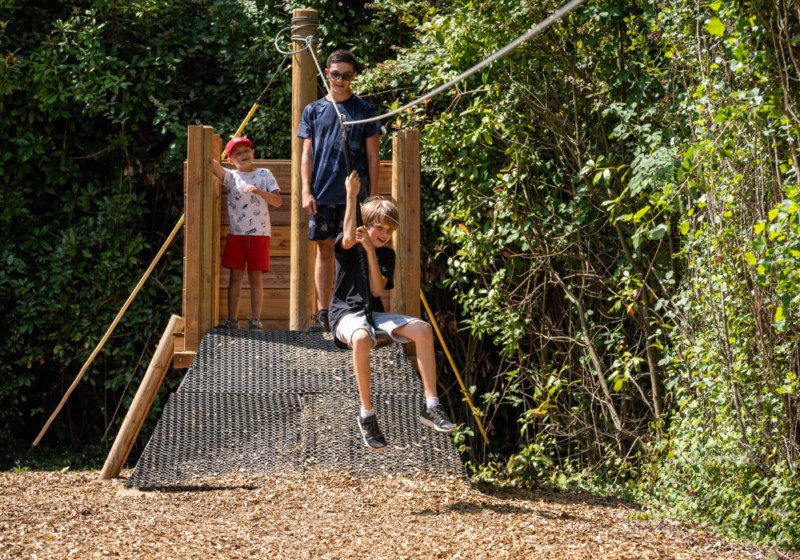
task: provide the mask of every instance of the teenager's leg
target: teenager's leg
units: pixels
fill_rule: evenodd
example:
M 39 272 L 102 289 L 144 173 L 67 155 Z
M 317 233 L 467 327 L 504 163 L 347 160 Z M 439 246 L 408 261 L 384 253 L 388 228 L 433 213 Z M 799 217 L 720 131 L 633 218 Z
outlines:
M 248 271 L 248 278 L 250 286 L 251 308 L 250 320 L 260 320 L 263 302 L 263 294 L 262 271 Z
M 333 289 L 335 261 L 333 249 L 335 243 L 335 239 L 316 242 L 317 247 L 315 269 L 315 278 L 317 309 L 329 309 Z
M 230 276 L 228 292 L 228 316 L 230 320 L 235 321 L 237 320 L 241 291 L 241 287 L 245 271 L 238 269 L 230 269 Z
M 362 409 L 367 410 L 372 410 L 370 390 L 371 371 L 369 358 L 372 345 L 372 340 L 369 333 L 363 329 L 359 329 L 354 332 L 351 339 L 351 343 L 353 348 L 353 359 Z
M 393 334 L 412 340 L 416 346 L 418 367 L 423 383 L 426 398 L 430 398 L 437 397 L 436 375 L 432 328 L 429 324 L 421 321 L 413 321 L 393 330 Z

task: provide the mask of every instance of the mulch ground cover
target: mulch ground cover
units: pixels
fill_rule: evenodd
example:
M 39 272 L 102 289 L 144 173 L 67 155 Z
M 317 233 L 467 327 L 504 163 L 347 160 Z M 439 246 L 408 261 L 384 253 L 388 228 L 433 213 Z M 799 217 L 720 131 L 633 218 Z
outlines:
M 461 480 L 421 479 L 387 479 L 357 480 L 332 472 L 204 480 L 205 484 L 226 489 L 148 492 L 124 490 L 124 479 L 101 483 L 96 472 L 28 472 L 20 474 L 0 473 L 0 558 L 176 558 L 401 559 L 445 558 L 450 559 L 638 559 L 749 558 L 800 559 L 800 553 L 747 546 L 727 540 L 702 527 L 688 523 L 632 519 L 639 511 L 631 504 L 582 493 L 530 491 L 515 489 L 478 489 Z

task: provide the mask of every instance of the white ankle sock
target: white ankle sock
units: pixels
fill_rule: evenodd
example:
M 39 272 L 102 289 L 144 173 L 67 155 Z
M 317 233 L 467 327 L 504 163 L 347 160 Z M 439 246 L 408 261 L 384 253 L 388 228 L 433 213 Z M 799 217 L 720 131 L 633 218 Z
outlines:
M 360 416 L 363 420 L 364 419 L 374 415 L 375 414 L 374 409 L 369 409 L 369 410 L 362 408 L 361 407 Z
M 426 409 L 430 409 L 440 404 L 438 398 L 436 397 L 428 397 L 430 398 L 426 398 Z

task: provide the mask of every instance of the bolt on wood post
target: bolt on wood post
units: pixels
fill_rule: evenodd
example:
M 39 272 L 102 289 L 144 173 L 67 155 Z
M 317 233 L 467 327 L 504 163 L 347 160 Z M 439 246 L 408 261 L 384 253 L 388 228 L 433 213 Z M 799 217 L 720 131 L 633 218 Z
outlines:
M 311 52 L 307 50 L 293 56 L 292 65 L 292 139 L 291 162 L 292 168 L 291 197 L 291 245 L 290 268 L 290 330 L 304 330 L 308 328 L 311 316 L 314 311 L 314 283 L 315 243 L 308 240 L 308 213 L 302 208 L 302 192 L 301 163 L 303 144 L 303 139 L 296 136 L 304 108 L 310 103 L 318 99 L 317 87 L 317 71 Z M 298 9 L 293 11 L 293 18 L 318 16 L 317 10 L 309 9 Z M 317 35 L 317 28 L 309 27 L 295 31 L 294 35 Z M 305 41 L 293 41 L 291 50 L 296 51 L 305 46 Z M 312 46 L 316 50 L 316 41 Z
M 394 246 L 396 254 L 394 289 L 394 305 L 397 313 L 421 318 L 420 297 L 420 227 L 421 211 L 420 188 L 420 139 L 418 130 L 403 130 L 393 139 L 392 178 L 392 195 L 399 212 L 400 224 L 394 235 Z M 405 344 L 406 355 L 416 356 L 416 350 L 413 344 Z
M 100 475 L 100 480 L 108 480 L 118 476 L 125 463 L 134 444 L 144 421 L 152 406 L 156 395 L 171 364 L 174 350 L 174 332 L 180 332 L 184 327 L 184 318 L 173 315 L 170 319 L 141 383 L 105 463 Z

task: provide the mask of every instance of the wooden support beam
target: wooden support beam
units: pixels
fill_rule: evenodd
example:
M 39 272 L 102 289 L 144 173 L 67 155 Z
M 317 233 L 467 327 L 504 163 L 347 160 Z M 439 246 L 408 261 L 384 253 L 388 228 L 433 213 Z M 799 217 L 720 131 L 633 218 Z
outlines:
M 218 246 L 220 222 L 218 207 L 215 215 L 215 187 L 218 183 L 213 175 L 214 139 L 213 128 L 204 126 L 189 126 L 188 131 L 188 149 L 186 167 L 185 213 L 186 217 L 186 251 L 184 272 L 186 334 L 185 339 L 185 350 L 196 351 L 205 333 L 215 325 L 215 300 L 218 296 L 218 289 L 214 291 L 215 261 L 214 248 Z
M 212 259 L 212 285 L 211 289 L 212 305 L 212 319 L 211 328 L 219 323 L 219 313 L 220 301 L 219 292 L 221 253 L 221 237 L 218 233 L 221 228 L 222 199 L 221 186 L 220 182 L 213 174 L 213 168 L 212 166 L 213 196 L 212 218 L 214 222 L 212 226 L 213 230 L 210 234 L 213 236 Z M 222 150 L 222 144 L 220 135 L 213 135 L 212 159 L 219 162 Z
M 396 260 L 393 296 L 394 308 L 396 313 L 417 317 L 421 317 L 420 300 L 420 216 L 421 212 L 420 189 L 420 147 L 418 130 L 402 130 L 393 140 L 392 195 L 398 208 L 400 219 L 400 224 L 393 237 Z M 412 343 L 404 346 L 409 356 L 416 356 L 416 351 Z
M 214 219 L 214 205 L 216 179 L 213 174 L 214 142 L 213 128 L 205 125 L 202 130 L 202 142 L 203 146 L 202 161 L 201 210 L 202 219 L 200 234 L 201 246 L 199 310 L 198 323 L 198 345 L 207 331 L 215 327 L 214 318 L 214 300 L 219 296 L 213 291 L 214 281 L 215 242 L 219 237 L 219 221 Z
M 314 311 L 314 281 L 315 243 L 308 240 L 308 215 L 302 207 L 301 161 L 303 140 L 296 136 L 303 111 L 308 104 L 318 99 L 317 70 L 311 54 L 308 50 L 292 56 L 292 143 L 291 158 L 292 162 L 291 213 L 291 270 L 290 293 L 290 316 L 289 329 L 294 330 L 306 330 L 310 323 L 310 317 Z M 316 9 L 295 9 L 292 17 L 319 17 Z M 294 32 L 299 35 L 317 35 L 317 29 L 309 27 Z M 293 41 L 293 50 L 298 50 L 305 46 L 305 41 Z M 311 48 L 317 49 L 317 42 Z
M 175 333 L 184 329 L 185 323 L 183 318 L 173 315 L 170 319 L 123 423 L 100 474 L 100 480 L 108 480 L 118 476 L 125 463 L 138 435 L 144 420 L 151 409 L 154 399 L 173 360 Z

